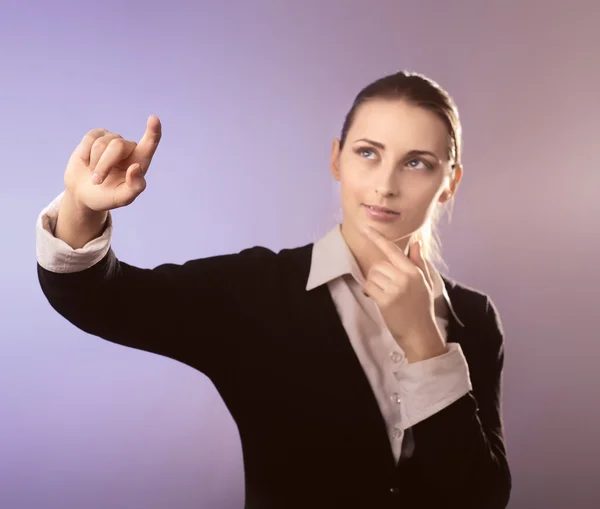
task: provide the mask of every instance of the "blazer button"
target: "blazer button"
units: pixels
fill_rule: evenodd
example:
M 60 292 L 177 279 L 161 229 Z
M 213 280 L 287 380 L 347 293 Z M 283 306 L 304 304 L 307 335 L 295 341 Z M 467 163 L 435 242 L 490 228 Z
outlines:
M 393 495 L 399 495 L 400 493 L 400 489 L 396 487 L 392 487 L 391 489 L 390 487 L 390 493 Z

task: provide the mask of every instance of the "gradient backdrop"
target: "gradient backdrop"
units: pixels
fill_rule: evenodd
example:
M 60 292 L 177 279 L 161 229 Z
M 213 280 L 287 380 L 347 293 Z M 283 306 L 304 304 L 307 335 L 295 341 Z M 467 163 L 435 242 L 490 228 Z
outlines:
M 505 412 L 506 435 L 514 478 L 512 508 L 583 509 L 600 507 L 600 441 L 598 297 L 600 242 L 599 163 L 600 3 L 596 1 L 403 1 L 397 0 L 221 1 L 3 1 L 0 5 L 0 213 L 2 220 L 0 280 L 0 508 L 5 509 L 185 509 L 242 507 L 244 495 L 240 445 L 237 429 L 211 383 L 202 374 L 172 360 L 118 346 L 80 332 L 51 310 L 37 285 L 33 228 L 39 211 L 61 191 L 65 163 L 82 136 L 92 127 L 105 127 L 137 141 L 149 114 L 156 113 L 164 123 L 164 137 L 151 170 L 147 192 L 130 208 L 116 211 L 114 249 L 124 260 L 144 266 L 235 251 L 258 243 L 276 249 L 309 243 L 332 227 L 339 216 L 337 190 L 328 172 L 329 149 L 356 92 L 371 80 L 399 69 L 417 70 L 436 79 L 453 94 L 461 109 L 465 136 L 465 174 L 450 227 L 443 226 L 444 251 L 451 277 L 492 294 L 506 329 Z

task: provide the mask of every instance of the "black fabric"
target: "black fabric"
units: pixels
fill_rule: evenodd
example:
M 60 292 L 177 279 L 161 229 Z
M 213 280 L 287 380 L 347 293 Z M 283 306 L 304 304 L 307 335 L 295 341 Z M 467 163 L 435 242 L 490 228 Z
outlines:
M 113 342 L 173 358 L 205 373 L 213 381 L 237 424 L 242 442 L 246 483 L 246 509 L 319 508 L 420 508 L 505 509 L 512 484 L 504 443 L 501 410 L 501 378 L 504 356 L 502 326 L 492 301 L 484 294 L 443 277 L 455 311 L 465 326 L 461 327 L 451 314 L 447 341 L 460 343 L 469 366 L 474 391 L 411 429 L 415 444 L 413 456 L 395 463 L 383 418 L 367 378 L 345 332 L 326 285 L 306 292 L 313 244 L 276 253 L 259 246 L 238 253 L 189 261 L 182 265 L 165 264 L 150 270 L 137 268 L 118 260 L 112 250 L 93 268 L 69 274 L 52 273 L 37 265 L 41 288 L 54 309 L 81 330 Z

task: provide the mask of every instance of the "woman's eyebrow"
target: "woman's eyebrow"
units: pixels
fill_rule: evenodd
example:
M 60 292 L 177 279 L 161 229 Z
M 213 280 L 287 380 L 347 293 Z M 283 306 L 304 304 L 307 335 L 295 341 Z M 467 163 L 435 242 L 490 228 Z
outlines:
M 366 142 L 374 146 L 383 150 L 385 150 L 385 146 L 383 143 L 375 141 L 366 138 L 363 138 L 355 140 L 355 142 L 359 142 L 361 141 Z
M 436 159 L 436 161 L 441 160 L 436 154 L 432 152 L 427 150 L 423 150 L 413 149 L 408 152 L 406 156 L 419 156 L 428 155 Z M 356 142 L 365 142 L 370 144 L 382 150 L 387 149 L 383 143 L 366 138 L 361 138 L 354 141 Z

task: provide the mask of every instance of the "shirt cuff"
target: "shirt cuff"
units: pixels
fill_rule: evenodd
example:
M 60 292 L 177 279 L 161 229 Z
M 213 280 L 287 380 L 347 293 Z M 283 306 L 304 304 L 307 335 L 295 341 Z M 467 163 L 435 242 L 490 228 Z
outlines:
M 399 390 L 402 401 L 402 421 L 407 429 L 411 427 L 433 415 L 460 399 L 472 389 L 468 365 L 460 345 L 456 343 L 447 343 L 448 351 L 437 357 L 405 365 L 398 374 Z
M 92 240 L 81 248 L 75 249 L 54 235 L 60 204 L 65 192 L 59 195 L 46 207 L 42 211 L 38 217 L 36 225 L 36 251 L 37 261 L 42 268 L 55 273 L 73 273 L 88 269 L 104 258 L 110 249 L 112 237 L 112 218 L 109 211 L 105 229 L 101 236 Z

